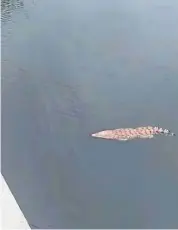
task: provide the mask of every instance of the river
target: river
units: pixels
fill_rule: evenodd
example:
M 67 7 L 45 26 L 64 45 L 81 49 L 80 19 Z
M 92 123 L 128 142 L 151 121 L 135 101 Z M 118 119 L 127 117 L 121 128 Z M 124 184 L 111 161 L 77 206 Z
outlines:
M 178 144 L 177 137 L 162 137 L 149 140 L 142 140 L 123 143 L 90 138 L 89 134 L 105 129 L 125 127 L 134 127 L 148 125 L 159 125 L 163 128 L 167 128 L 178 134 L 178 25 L 178 0 L 138 0 L 132 1 L 110 0 L 50 0 L 1 0 L 2 6 L 1 12 L 2 34 L 1 40 L 2 64 L 2 172 L 9 186 L 31 227 L 37 228 L 178 228 Z

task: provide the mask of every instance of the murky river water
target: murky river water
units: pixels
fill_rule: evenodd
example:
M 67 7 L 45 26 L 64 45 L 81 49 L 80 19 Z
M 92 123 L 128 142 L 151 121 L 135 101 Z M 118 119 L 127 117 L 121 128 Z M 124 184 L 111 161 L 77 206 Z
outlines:
M 50 0 L 1 0 L 2 4 L 2 171 L 25 216 L 32 227 L 47 228 L 178 228 L 178 146 L 177 137 L 167 137 L 124 143 L 92 139 L 89 134 L 103 129 L 149 125 L 158 125 L 169 129 L 178 134 L 178 1 L 174 0 L 138 0 L 132 1 L 110 0 Z

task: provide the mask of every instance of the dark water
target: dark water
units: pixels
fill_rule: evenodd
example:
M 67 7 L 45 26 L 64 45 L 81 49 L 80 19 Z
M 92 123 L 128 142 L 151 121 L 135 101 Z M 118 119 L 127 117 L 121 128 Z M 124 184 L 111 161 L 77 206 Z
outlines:
M 27 220 L 33 227 L 46 228 L 178 228 L 178 145 L 177 138 L 169 137 L 123 143 L 91 139 L 88 134 L 103 129 L 125 127 L 133 127 L 147 125 L 159 125 L 178 133 L 178 1 L 174 0 L 137 0 L 133 1 L 107 0 L 66 0 L 1 0 L 2 6 L 2 129 L 2 171 Z

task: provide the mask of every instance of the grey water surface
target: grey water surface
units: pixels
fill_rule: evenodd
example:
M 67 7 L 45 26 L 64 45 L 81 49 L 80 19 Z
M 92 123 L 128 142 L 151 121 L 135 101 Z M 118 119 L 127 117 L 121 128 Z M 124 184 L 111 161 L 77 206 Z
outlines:
M 178 228 L 178 144 L 177 137 L 160 137 L 149 140 L 132 141 L 125 143 L 91 138 L 89 134 L 105 129 L 125 127 L 134 127 L 146 125 L 159 125 L 163 128 L 167 128 L 178 134 L 178 0 L 172 0 L 59 0 L 1 0 L 1 14 L 2 32 L 1 36 L 2 68 L 1 76 L 2 82 L 2 172 L 10 188 L 30 225 L 35 228 Z

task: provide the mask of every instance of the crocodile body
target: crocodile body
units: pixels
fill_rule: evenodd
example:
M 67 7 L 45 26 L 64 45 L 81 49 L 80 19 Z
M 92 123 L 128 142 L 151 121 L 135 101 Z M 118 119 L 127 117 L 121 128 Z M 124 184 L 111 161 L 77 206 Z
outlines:
M 141 138 L 152 138 L 156 135 L 164 135 L 175 136 L 175 134 L 171 132 L 171 131 L 167 129 L 163 129 L 158 127 L 146 126 L 147 127 L 129 128 L 125 128 L 110 130 L 106 130 L 95 133 L 90 136 L 92 136 L 97 138 L 101 138 L 113 140 L 124 141 Z

